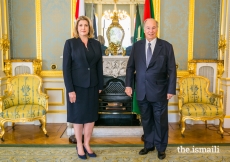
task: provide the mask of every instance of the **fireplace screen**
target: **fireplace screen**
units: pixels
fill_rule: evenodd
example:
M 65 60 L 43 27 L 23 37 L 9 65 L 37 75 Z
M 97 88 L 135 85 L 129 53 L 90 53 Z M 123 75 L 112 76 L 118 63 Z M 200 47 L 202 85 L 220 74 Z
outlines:
M 132 112 L 132 98 L 131 98 L 125 94 L 125 76 L 119 76 L 118 78 L 114 78 L 109 76 L 104 76 L 104 88 L 101 94 L 100 95 L 99 104 L 100 102 L 99 108 L 99 112 Z

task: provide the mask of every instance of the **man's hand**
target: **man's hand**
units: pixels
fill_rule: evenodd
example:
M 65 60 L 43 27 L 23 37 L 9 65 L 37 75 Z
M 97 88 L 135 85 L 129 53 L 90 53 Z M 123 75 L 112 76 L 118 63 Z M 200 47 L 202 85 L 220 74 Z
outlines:
M 128 96 L 132 97 L 132 88 L 130 87 L 126 87 L 125 92 Z
M 167 98 L 168 100 L 172 98 L 173 96 L 173 94 L 167 94 Z
M 99 93 L 103 92 L 101 91 L 103 90 L 99 90 Z
M 71 103 L 75 103 L 76 99 L 76 94 L 73 90 L 73 92 L 69 92 L 69 99 Z

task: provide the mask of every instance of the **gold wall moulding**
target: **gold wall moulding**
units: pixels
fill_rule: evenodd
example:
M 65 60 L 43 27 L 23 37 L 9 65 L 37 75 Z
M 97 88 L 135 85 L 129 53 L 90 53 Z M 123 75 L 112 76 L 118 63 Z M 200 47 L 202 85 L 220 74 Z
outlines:
M 180 70 L 181 71 L 177 71 L 177 77 L 179 78 L 190 74 L 189 73 L 188 71 L 184 71 Z
M 4 71 L 7 77 L 8 75 L 8 77 L 11 76 L 12 76 L 12 68 L 11 61 L 9 60 L 4 60 Z
M 195 15 L 194 17 L 195 13 L 195 0 L 189 0 L 189 17 L 188 32 L 188 61 L 192 59 L 193 59 L 193 53 L 194 43 L 193 45 L 194 41 L 194 19 Z
M 140 4 L 144 4 L 146 2 L 143 0 L 119 0 L 121 1 L 116 1 L 116 4 L 138 4 L 136 3 Z M 114 0 L 94 0 L 93 3 L 96 4 L 104 4 L 102 5 L 107 4 L 114 4 Z M 85 3 L 90 3 L 91 5 L 92 1 L 93 0 L 84 0 Z
M 62 114 L 66 114 L 68 112 L 65 110 L 48 110 L 47 114 L 48 113 L 55 113 Z
M 49 100 L 48 105 L 51 106 L 63 106 L 64 104 L 64 88 L 44 88 L 44 92 L 47 94 L 49 95 L 47 96 L 51 96 L 48 94 L 48 91 L 57 91 L 61 91 L 61 100 L 62 98 L 61 102 L 50 102 Z M 58 92 L 55 93 L 57 94 Z M 49 98 L 50 100 L 50 97 Z
M 38 59 L 11 59 L 9 60 L 4 60 L 4 71 L 6 75 L 6 76 L 10 77 L 8 76 L 12 76 L 12 63 L 17 62 L 32 62 L 33 68 L 33 74 L 39 75 L 39 77 L 41 72 L 42 66 L 42 61 Z
M 3 51 L 3 55 L 4 54 L 8 51 L 10 46 L 10 42 L 7 35 L 5 34 L 4 33 L 3 38 L 0 39 L 0 47 Z
M 226 47 L 227 43 L 225 42 L 227 42 L 223 35 L 222 36 L 221 34 L 220 39 L 218 43 L 218 49 L 220 49 L 222 53 L 223 54 L 224 54 Z
M 41 71 L 41 74 L 39 74 L 43 77 L 63 77 L 63 72 L 61 71 Z

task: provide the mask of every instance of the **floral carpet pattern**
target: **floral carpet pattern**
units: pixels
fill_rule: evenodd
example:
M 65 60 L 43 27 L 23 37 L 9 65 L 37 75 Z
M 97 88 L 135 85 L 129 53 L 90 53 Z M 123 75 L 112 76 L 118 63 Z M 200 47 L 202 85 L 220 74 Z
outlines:
M 87 157 L 86 161 L 93 162 L 152 162 L 156 161 L 167 162 L 207 162 L 211 161 L 220 162 L 230 162 L 230 146 L 217 146 L 219 150 L 212 146 L 196 146 L 196 148 L 193 146 L 177 146 L 169 146 L 166 151 L 166 158 L 163 160 L 159 160 L 157 157 L 157 150 L 148 153 L 147 155 L 139 155 L 138 152 L 143 148 L 139 146 L 125 147 L 94 146 L 93 149 L 98 156 L 99 157 L 93 158 Z M 28 146 L 18 147 L 17 145 L 9 147 L 7 146 L 2 147 L 0 144 L 0 162 L 74 162 L 83 161 L 78 158 L 75 148 L 71 145 L 63 146 L 58 146 L 52 147 L 48 145 L 39 147 L 33 147 L 29 145 Z M 197 150 L 202 151 L 200 150 L 206 151 L 203 149 L 210 150 L 207 152 L 197 152 Z M 186 149 L 191 151 L 189 153 L 185 153 Z M 190 153 L 196 150 L 197 153 Z

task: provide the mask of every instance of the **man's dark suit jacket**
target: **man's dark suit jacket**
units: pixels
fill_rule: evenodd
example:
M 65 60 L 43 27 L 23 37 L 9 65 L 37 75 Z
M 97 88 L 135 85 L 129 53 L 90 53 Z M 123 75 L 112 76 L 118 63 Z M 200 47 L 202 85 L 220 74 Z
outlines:
M 88 42 L 92 47 L 94 51 L 94 57 L 92 61 L 88 64 L 83 44 L 80 38 L 71 38 L 73 39 L 68 39 L 65 43 L 63 54 L 63 70 L 64 80 L 67 91 L 67 93 L 75 91 L 74 90 L 74 85 L 77 86 L 85 88 L 92 87 L 98 85 L 99 90 L 103 90 L 103 79 L 102 58 L 102 54 L 100 42 L 94 39 L 89 39 Z
M 145 47 L 146 43 L 146 39 L 136 42 L 133 46 L 129 60 L 127 65 L 126 76 L 126 87 L 131 87 L 134 76 L 134 72 L 136 71 L 136 100 L 143 100 L 146 96 L 148 101 L 153 102 L 160 102 L 167 101 L 167 93 L 172 94 L 176 94 L 176 70 L 175 59 L 172 45 L 166 41 L 157 38 L 155 48 L 150 62 L 148 68 L 146 66 L 146 51 Z

